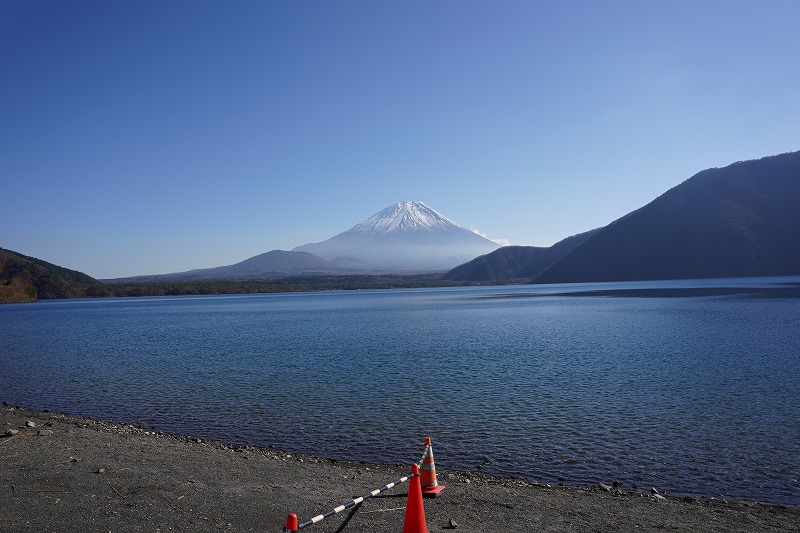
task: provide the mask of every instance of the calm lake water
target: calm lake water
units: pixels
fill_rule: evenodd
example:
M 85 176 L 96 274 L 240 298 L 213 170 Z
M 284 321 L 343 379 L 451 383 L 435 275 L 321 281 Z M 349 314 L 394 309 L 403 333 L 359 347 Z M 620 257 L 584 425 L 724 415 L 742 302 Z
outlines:
M 337 458 L 389 463 L 419 460 L 424 436 L 432 436 L 439 470 L 476 470 L 535 481 L 578 485 L 619 480 L 674 493 L 800 504 L 800 278 L 749 279 L 570 285 L 485 287 L 197 297 L 63 300 L 0 306 L 0 400 L 35 408 L 137 424 L 157 430 Z

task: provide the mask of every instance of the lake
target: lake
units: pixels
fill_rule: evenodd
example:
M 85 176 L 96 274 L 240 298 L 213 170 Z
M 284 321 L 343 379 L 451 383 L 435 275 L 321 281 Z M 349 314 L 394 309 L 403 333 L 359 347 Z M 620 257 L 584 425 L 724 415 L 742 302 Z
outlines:
M 800 278 L 750 278 L 746 279 L 384 290 L 217 296 L 60 300 L 0 306 L 0 400 L 29 407 L 136 424 L 156 430 L 334 458 L 405 464 L 420 458 L 424 436 L 431 436 L 439 470 L 470 470 L 540 482 L 584 485 L 622 480 L 624 489 L 656 487 L 671 494 L 724 497 L 799 505 L 800 496 Z

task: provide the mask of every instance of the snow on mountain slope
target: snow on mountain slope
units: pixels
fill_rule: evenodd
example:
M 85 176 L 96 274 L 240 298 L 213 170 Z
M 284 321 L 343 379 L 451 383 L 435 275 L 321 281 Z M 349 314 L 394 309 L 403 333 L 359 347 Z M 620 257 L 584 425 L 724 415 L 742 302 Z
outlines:
M 421 202 L 404 201 L 389 206 L 348 230 L 322 242 L 308 244 L 294 248 L 293 251 L 309 252 L 332 261 L 341 266 L 347 266 L 365 271 L 431 271 L 446 270 L 497 249 L 499 245 L 465 228 Z
M 370 233 L 398 231 L 435 230 L 466 229 L 431 208 L 422 202 L 403 201 L 388 207 L 350 229 L 349 232 L 358 233 Z

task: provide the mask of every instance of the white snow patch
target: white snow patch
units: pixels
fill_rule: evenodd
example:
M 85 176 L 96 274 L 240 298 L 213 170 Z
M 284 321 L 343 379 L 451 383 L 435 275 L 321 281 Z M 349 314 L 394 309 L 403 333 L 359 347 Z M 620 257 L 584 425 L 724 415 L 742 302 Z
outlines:
M 395 204 L 375 214 L 363 222 L 353 227 L 350 231 L 364 233 L 386 232 L 410 229 L 441 229 L 462 228 L 460 225 L 434 210 L 422 202 L 403 201 Z

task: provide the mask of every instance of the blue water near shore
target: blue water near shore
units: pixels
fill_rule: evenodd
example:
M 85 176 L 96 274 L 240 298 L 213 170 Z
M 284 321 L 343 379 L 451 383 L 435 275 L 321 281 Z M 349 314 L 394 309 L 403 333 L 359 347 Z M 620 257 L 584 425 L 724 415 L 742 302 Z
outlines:
M 136 424 L 158 430 L 338 458 L 388 463 L 418 461 L 424 436 L 432 436 L 439 470 L 474 470 L 537 481 L 578 485 L 619 480 L 678 494 L 725 497 L 798 505 L 800 499 L 800 277 L 634 283 L 388 290 L 228 296 L 64 300 L 0 306 L 0 401 Z

